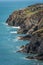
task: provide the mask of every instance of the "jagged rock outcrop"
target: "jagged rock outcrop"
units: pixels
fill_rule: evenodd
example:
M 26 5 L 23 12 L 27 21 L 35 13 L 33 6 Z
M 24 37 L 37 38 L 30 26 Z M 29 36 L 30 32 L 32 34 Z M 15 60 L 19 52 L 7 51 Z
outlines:
M 9 17 L 6 22 L 7 23 L 9 24 L 7 25 L 16 26 L 20 26 L 22 28 L 17 32 L 20 33 L 25 33 L 23 34 L 28 33 L 28 30 L 33 26 L 39 22 L 40 22 L 40 21 L 43 16 L 43 4 L 35 4 L 37 5 L 33 5 L 29 6 L 26 8 L 22 10 L 14 11 Z
M 42 4 L 38 4 L 30 6 L 29 6 L 26 8 L 22 10 L 16 11 L 11 14 L 7 20 L 6 23 L 8 23 L 8 25 L 15 26 L 20 26 L 20 28 L 18 32 L 19 33 L 23 33 L 28 35 L 22 36 L 20 36 L 19 39 L 22 40 L 29 40 L 30 42 L 24 46 L 25 45 L 21 46 L 21 48 L 22 50 L 17 51 L 20 52 L 27 53 L 38 54 L 35 56 L 29 56 L 25 58 L 35 59 L 42 60 L 43 60 L 43 2 Z
M 39 54 L 35 56 L 29 56 L 25 58 L 29 59 L 34 59 L 43 60 L 43 54 L 39 53 L 41 54 Z
M 30 41 L 30 43 L 26 44 L 23 48 L 22 46 L 22 50 L 17 51 L 19 52 L 26 53 L 38 54 L 38 56 L 34 56 L 30 57 L 32 56 L 26 58 L 30 58 L 39 59 L 43 60 L 43 55 L 41 57 L 41 54 L 43 54 L 43 33 L 43 29 L 41 29 L 36 32 L 34 32 L 34 35 L 29 39 Z M 39 55 L 40 55 L 40 56 L 39 57 Z

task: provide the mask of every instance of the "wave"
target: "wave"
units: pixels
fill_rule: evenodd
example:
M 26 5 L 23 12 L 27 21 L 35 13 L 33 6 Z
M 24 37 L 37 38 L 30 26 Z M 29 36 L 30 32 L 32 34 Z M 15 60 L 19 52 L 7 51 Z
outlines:
M 20 46 L 16 46 L 17 49 L 20 50 Z
M 17 31 L 12 31 L 9 33 L 17 33 Z
M 31 59 L 24 57 L 22 57 L 22 59 L 26 60 L 30 60 L 39 61 L 36 59 Z
M 17 37 L 18 41 L 20 38 L 21 37 Z
M 20 26 L 10 26 L 8 27 L 20 29 Z M 3 23 L 4 25 L 8 25 L 8 23 Z
M 12 28 L 15 28 L 20 29 L 20 26 L 15 27 L 17 26 L 12 26 Z
M 26 60 L 30 60 L 32 59 L 28 59 L 24 57 L 22 57 L 22 59 Z
M 5 25 L 9 25 L 7 23 L 3 23 Z
M 15 41 L 13 42 L 17 42 L 19 40 L 16 38 L 11 40 Z

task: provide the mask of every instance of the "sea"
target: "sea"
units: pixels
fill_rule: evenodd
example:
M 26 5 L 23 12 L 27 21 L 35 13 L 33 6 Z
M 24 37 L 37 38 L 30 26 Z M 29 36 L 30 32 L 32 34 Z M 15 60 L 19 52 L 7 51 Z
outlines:
M 31 0 L 27 1 L 0 1 L 0 65 L 43 65 L 43 61 L 39 61 L 35 59 L 32 60 L 24 58 L 28 56 L 29 55 L 24 53 L 20 53 L 16 52 L 20 49 L 20 46 L 25 45 L 30 42 L 26 40 L 25 41 L 21 40 L 18 40 L 18 36 L 25 35 L 23 34 L 17 34 L 17 32 L 19 28 L 20 27 L 15 27 L 11 26 L 13 27 L 7 25 L 6 22 L 6 21 L 9 16 L 10 15 L 12 15 L 10 14 L 16 10 L 22 9 L 33 4 L 39 3 L 43 3 L 43 0 Z

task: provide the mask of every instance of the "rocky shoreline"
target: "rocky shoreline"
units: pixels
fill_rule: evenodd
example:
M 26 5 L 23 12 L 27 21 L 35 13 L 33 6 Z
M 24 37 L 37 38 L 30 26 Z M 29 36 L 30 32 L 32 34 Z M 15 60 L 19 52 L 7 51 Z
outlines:
M 18 31 L 19 34 L 27 34 L 24 36 L 20 36 L 19 39 L 22 40 L 28 40 L 31 42 L 23 46 L 21 46 L 21 49 L 23 49 L 18 51 L 18 52 L 27 53 L 35 54 L 36 56 L 31 56 L 33 57 L 29 56 L 25 58 L 34 59 L 43 60 L 43 3 L 40 4 L 37 4 L 29 6 L 28 7 L 23 9 L 24 10 L 19 10 L 12 13 L 7 20 L 6 23 L 8 23 L 8 25 L 13 26 L 20 26 L 20 29 Z M 36 54 L 37 54 L 38 55 L 36 55 Z

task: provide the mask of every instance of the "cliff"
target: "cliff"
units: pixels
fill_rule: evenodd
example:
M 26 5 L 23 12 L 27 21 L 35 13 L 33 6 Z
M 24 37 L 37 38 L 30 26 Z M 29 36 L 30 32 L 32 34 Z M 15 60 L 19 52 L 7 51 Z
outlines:
M 20 26 L 20 30 L 19 28 L 18 33 L 23 33 L 27 35 L 23 36 L 20 36 L 19 39 L 22 40 L 28 40 L 31 42 L 27 44 L 26 45 L 21 47 L 22 50 L 17 51 L 19 52 L 28 53 L 34 54 L 37 56 L 31 56 L 33 57 L 29 56 L 25 58 L 35 59 L 42 60 L 43 60 L 43 4 L 35 4 L 37 5 L 33 5 L 29 6 L 26 8 L 25 9 L 16 11 L 11 14 L 7 20 L 6 23 L 8 23 L 8 25 L 13 26 Z M 38 55 L 36 55 L 36 54 L 37 54 Z
M 8 22 L 8 25 L 13 26 L 20 26 L 22 28 L 17 32 L 20 33 L 28 33 L 28 31 L 31 27 L 40 22 L 40 21 L 43 16 L 43 4 L 35 4 L 37 5 L 33 5 L 26 7 L 28 8 L 24 8 L 23 10 L 14 11 L 9 17 L 6 21 L 7 24 Z

